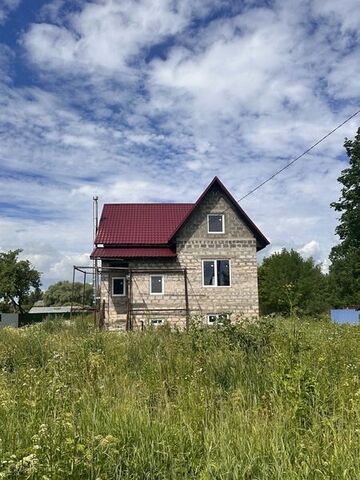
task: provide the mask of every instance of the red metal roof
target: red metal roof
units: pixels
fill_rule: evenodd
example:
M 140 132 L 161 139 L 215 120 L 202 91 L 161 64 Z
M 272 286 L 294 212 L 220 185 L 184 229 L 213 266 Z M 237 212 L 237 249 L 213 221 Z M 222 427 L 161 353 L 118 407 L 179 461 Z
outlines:
M 137 247 L 133 248 L 129 247 L 130 248 L 95 248 L 91 254 L 91 258 L 118 258 L 151 257 L 176 257 L 176 251 L 168 247 L 157 247 L 153 248 L 141 247 Z
M 215 186 L 220 189 L 243 221 L 254 235 L 257 241 L 257 249 L 259 250 L 265 247 L 269 242 L 218 178 L 216 176 L 195 203 L 144 203 L 104 204 L 95 243 L 102 244 L 106 247 L 95 255 L 104 258 L 103 251 L 109 253 L 107 247 L 122 247 L 118 256 L 176 256 L 168 247 L 168 253 L 165 253 L 166 247 L 173 244 L 176 236 L 182 226 L 190 217 L 192 213 L 200 204 L 211 188 Z M 134 249 L 123 248 L 135 246 L 142 247 L 136 255 Z M 150 247 L 162 246 L 161 253 L 155 253 L 156 249 Z M 110 248 L 113 258 L 115 249 Z
M 171 235 L 178 226 L 182 224 L 184 219 L 192 208 L 194 204 L 186 203 L 161 203 L 155 204 L 105 204 L 103 208 L 95 243 L 107 245 L 166 245 L 170 239 Z

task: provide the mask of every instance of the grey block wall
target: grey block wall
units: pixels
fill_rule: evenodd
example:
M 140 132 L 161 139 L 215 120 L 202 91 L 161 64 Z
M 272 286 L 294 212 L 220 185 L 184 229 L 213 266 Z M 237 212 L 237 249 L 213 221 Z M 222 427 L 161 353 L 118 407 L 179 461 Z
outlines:
M 177 234 L 176 241 L 177 259 L 141 259 L 129 261 L 129 267 L 136 269 L 162 270 L 164 275 L 164 295 L 150 295 L 150 276 L 146 273 L 134 273 L 132 279 L 132 301 L 134 312 L 133 316 L 134 326 L 140 326 L 142 321 L 146 327 L 153 318 L 161 318 L 173 325 L 185 327 L 185 295 L 184 276 L 180 273 L 171 273 L 166 271 L 175 268 L 187 268 L 190 316 L 202 316 L 205 322 L 208 314 L 232 313 L 232 319 L 247 318 L 252 319 L 258 317 L 258 294 L 256 252 L 256 241 L 251 231 L 239 218 L 233 207 L 217 187 L 213 187 Z M 112 297 L 111 293 L 112 277 L 121 276 L 118 271 L 104 274 L 101 284 L 101 295 L 106 304 L 106 323 L 108 327 L 115 326 L 125 329 L 128 297 Z M 202 279 L 202 261 L 207 259 L 226 259 L 230 260 L 231 280 L 231 287 L 204 287 Z M 208 234 L 207 217 L 208 213 L 223 213 L 225 218 L 225 234 Z M 183 309 L 180 311 L 159 312 L 164 309 Z M 103 266 L 110 266 L 111 262 L 103 262 Z

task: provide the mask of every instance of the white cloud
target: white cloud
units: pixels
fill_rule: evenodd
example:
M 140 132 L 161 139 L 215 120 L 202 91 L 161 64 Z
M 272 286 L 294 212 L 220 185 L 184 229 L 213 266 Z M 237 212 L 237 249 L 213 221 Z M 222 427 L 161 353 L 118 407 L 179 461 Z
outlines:
M 0 7 L 0 25 L 4 23 L 6 20 L 9 14 L 18 7 L 21 1 L 22 0 L 1 0 Z
M 103 69 L 111 71 L 117 71 L 126 68 L 126 62 L 139 52 L 139 50 L 181 30 L 185 26 L 186 16 L 171 10 L 171 0 L 142 0 L 136 3 L 129 0 L 121 1 L 109 0 L 86 3 L 80 12 L 72 16 L 69 28 L 48 24 L 34 24 L 24 38 L 25 45 L 34 61 L 45 67 L 61 68 L 74 66 L 78 69 L 83 67 L 89 70 Z
M 299 249 L 299 253 L 306 258 L 312 257 L 315 259 L 318 255 L 320 252 L 320 246 L 319 242 L 315 240 L 312 240 L 306 244 L 301 248 Z
M 339 123 L 357 106 L 359 97 L 358 72 L 359 45 L 357 0 L 345 0 L 340 5 L 334 0 L 289 2 L 278 0 L 270 7 L 257 7 L 255 2 L 221 2 L 225 16 L 213 14 L 220 7 L 216 1 L 118 0 L 76 1 L 69 10 L 67 0 L 48 2 L 39 12 L 38 23 L 29 24 L 20 42 L 23 50 L 18 58 L 7 46 L 0 48 L 0 66 L 4 67 L 0 82 L 0 159 L 2 170 L 0 181 L 0 201 L 4 206 L 0 227 L 1 249 L 21 247 L 45 273 L 45 281 L 71 276 L 71 263 L 85 260 L 83 255 L 91 251 L 91 198 L 98 193 L 101 201 L 194 201 L 214 175 L 218 175 L 238 199 Z M 265 253 L 291 246 L 306 255 L 312 248 L 318 262 L 324 260 L 335 241 L 334 230 L 337 218 L 328 205 L 340 195 L 336 179 L 345 163 L 341 157 L 343 138 L 354 135 L 359 120 L 354 119 L 305 158 L 241 203 L 273 243 Z M 22 62 L 24 57 L 30 61 L 27 65 L 35 79 L 34 84 L 12 82 L 14 61 Z

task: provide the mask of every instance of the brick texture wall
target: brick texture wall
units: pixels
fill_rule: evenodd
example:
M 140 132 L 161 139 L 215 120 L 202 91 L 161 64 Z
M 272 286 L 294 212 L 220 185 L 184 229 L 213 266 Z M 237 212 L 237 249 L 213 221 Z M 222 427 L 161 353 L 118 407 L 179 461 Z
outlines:
M 137 260 L 129 262 L 129 267 L 137 269 L 162 270 L 164 277 L 164 295 L 151 295 L 149 273 L 134 273 L 132 277 L 132 302 L 134 327 L 150 325 L 152 319 L 162 319 L 172 325 L 176 325 L 181 328 L 185 326 L 186 319 L 185 310 L 185 297 L 184 274 L 165 272 L 170 269 L 179 268 L 187 268 L 189 308 L 191 317 L 196 315 L 206 321 L 208 314 L 230 313 L 233 320 L 243 317 L 255 319 L 258 315 L 258 297 L 256 251 L 256 240 L 248 228 L 238 217 L 232 206 L 217 187 L 213 187 L 179 232 L 176 239 L 177 259 L 159 259 Z M 103 276 L 101 284 L 101 294 L 106 304 L 106 322 L 108 326 L 117 326 L 125 328 L 128 297 L 112 297 L 111 292 L 112 277 L 120 276 L 118 272 L 109 272 Z M 203 287 L 202 272 L 202 261 L 208 259 L 230 259 L 231 287 Z M 207 217 L 208 213 L 222 213 L 225 217 L 225 234 L 208 234 Z M 103 262 L 104 267 L 110 265 Z

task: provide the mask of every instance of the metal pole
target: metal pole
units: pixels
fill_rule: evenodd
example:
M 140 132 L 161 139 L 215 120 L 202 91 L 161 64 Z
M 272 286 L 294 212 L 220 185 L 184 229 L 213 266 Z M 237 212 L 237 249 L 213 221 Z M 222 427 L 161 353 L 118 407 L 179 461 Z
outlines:
M 71 297 L 71 304 L 70 315 L 70 319 L 72 318 L 73 304 L 74 297 L 74 293 L 75 277 L 76 268 L 74 265 L 73 270 L 72 288 Z
M 95 319 L 94 317 L 95 324 L 96 322 L 96 312 L 98 304 L 97 299 L 99 287 L 98 270 L 98 261 L 97 257 L 94 257 L 93 262 L 93 288 L 94 310 Z M 93 199 L 93 246 L 96 247 L 96 237 L 98 230 L 98 196 L 94 196 Z
M 82 303 L 82 307 L 84 310 L 85 302 L 85 297 L 86 281 L 87 274 L 85 271 L 84 275 L 83 288 Z
M 189 328 L 189 307 L 188 288 L 187 271 L 186 267 L 184 270 L 184 284 L 185 296 L 186 314 L 186 329 L 188 332 Z
M 130 332 L 133 328 L 132 321 L 132 272 L 130 268 L 129 270 L 129 278 L 127 287 L 127 299 L 128 303 L 127 308 L 127 317 L 126 330 Z

